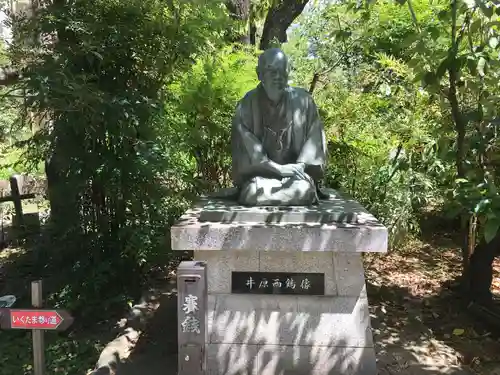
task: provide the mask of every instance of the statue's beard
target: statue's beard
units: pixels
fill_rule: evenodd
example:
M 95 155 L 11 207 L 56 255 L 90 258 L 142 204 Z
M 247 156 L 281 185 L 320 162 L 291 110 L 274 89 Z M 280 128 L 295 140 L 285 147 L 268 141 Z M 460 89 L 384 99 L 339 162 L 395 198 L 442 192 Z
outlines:
M 279 82 L 274 83 L 276 82 L 264 83 L 263 81 L 263 86 L 268 97 L 271 101 L 275 102 L 279 102 L 281 99 L 284 93 L 286 86 L 286 84 Z

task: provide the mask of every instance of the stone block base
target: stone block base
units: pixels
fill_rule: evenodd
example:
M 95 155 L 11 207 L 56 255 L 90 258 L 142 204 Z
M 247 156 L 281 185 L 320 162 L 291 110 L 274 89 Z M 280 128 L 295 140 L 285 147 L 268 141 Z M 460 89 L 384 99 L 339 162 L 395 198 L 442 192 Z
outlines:
M 235 271 L 246 272 L 256 271 L 261 272 L 296 272 L 325 273 L 325 296 L 351 296 L 356 297 L 365 292 L 364 270 L 360 253 L 343 253 L 311 251 L 307 252 L 285 251 L 216 251 L 196 250 L 193 259 L 207 262 L 208 268 L 208 294 L 231 293 L 231 272 Z
M 210 375 L 376 375 L 375 359 L 366 294 L 362 293 L 356 297 L 312 296 L 215 294 L 209 294 L 208 311 L 207 364 Z
M 286 346 L 277 345 L 227 344 L 208 344 L 207 349 L 207 375 L 377 375 L 374 348 L 360 347 L 302 346 L 298 345 Z
M 373 345 L 367 299 L 365 295 L 354 297 L 306 296 L 221 294 L 208 296 L 208 333 L 207 342 L 217 344 L 253 344 L 314 346 L 369 347 Z
M 208 303 L 207 332 L 203 339 L 207 345 L 206 354 L 209 375 L 377 375 L 361 252 L 387 252 L 388 230 L 355 201 L 334 191 L 328 191 L 329 198 L 312 207 L 244 207 L 224 199 L 201 198 L 194 208 L 185 213 L 171 229 L 172 250 L 193 250 L 195 260 L 207 261 Z M 232 286 L 234 271 L 268 273 L 322 273 L 324 277 L 324 288 L 319 288 L 324 295 L 286 294 L 281 290 L 272 295 L 248 293 L 238 294 L 233 292 L 250 292 L 241 285 Z M 251 287 L 253 282 L 243 284 Z

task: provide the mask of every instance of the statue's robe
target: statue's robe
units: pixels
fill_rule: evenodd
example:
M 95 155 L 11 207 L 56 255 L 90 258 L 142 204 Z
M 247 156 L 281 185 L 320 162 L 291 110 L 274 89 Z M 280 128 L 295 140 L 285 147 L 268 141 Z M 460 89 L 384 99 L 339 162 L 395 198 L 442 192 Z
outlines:
M 326 159 L 326 143 L 323 125 L 320 119 L 317 108 L 310 94 L 301 88 L 287 87 L 281 101 L 275 106 L 268 98 L 263 88 L 260 84 L 258 87 L 247 93 L 237 106 L 232 125 L 232 177 L 235 185 L 238 189 L 239 201 L 242 204 L 258 206 L 267 205 L 309 205 L 317 202 L 316 184 L 323 176 Z M 305 164 L 306 179 L 291 177 L 283 178 L 270 172 L 265 172 L 257 166 L 269 160 L 281 165 L 300 163 Z

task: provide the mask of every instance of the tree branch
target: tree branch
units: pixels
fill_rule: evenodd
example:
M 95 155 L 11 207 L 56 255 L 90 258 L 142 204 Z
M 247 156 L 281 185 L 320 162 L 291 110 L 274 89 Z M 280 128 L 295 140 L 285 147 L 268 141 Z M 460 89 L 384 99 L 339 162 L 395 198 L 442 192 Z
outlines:
M 287 37 L 286 32 L 288 28 L 292 23 L 302 12 L 309 0 L 282 0 L 268 11 L 265 21 L 259 48 L 262 50 L 269 49 L 274 40 L 283 43 L 287 41 Z
M 337 67 L 340 63 L 343 57 L 342 55 L 341 57 L 339 57 L 335 63 L 334 63 L 328 68 L 321 72 L 318 72 L 314 73 L 313 78 L 310 85 L 309 92 L 311 94 L 312 94 L 316 86 L 319 81 L 320 77 L 327 74 Z
M 420 33 L 421 32 L 415 12 L 412 5 L 411 0 L 407 0 L 408 7 L 412 18 L 412 20 L 416 28 L 418 33 Z

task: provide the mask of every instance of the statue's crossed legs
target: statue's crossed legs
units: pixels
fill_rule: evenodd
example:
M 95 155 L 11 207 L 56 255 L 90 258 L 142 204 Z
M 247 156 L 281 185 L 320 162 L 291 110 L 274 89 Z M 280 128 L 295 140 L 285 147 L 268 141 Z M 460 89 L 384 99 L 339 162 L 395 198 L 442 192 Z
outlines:
M 308 175 L 308 179 L 304 179 L 299 177 L 287 177 L 282 179 L 278 179 L 262 177 L 255 177 L 251 179 L 242 186 L 239 193 L 238 202 L 243 205 L 256 206 L 299 206 L 310 205 L 316 203 L 318 199 L 314 182 Z

